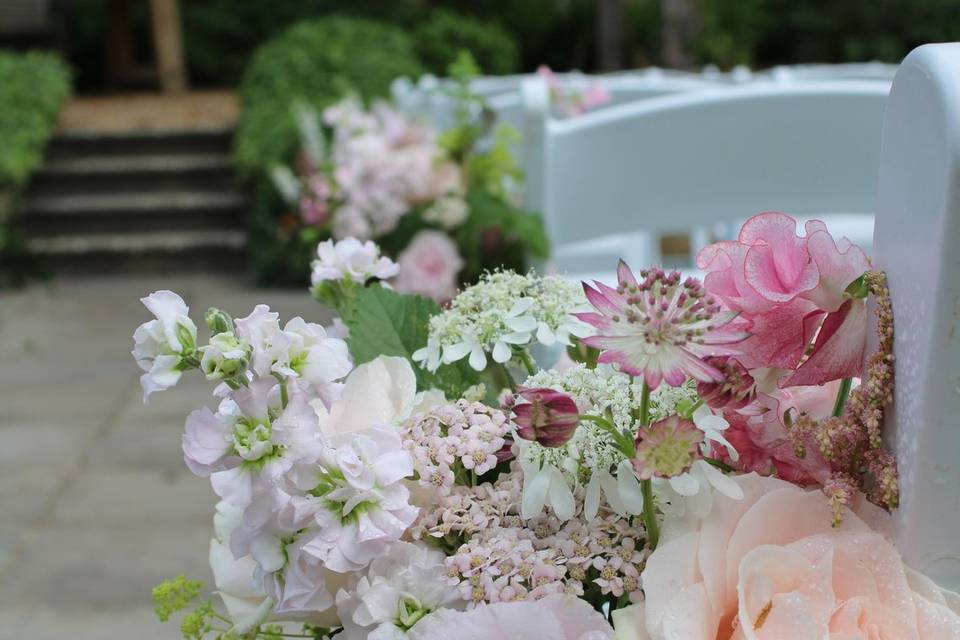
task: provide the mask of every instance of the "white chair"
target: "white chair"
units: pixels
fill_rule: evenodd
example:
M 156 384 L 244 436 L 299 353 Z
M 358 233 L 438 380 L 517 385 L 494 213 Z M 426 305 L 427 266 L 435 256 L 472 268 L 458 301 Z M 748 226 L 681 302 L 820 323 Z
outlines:
M 828 82 L 750 83 L 643 100 L 591 113 L 568 121 L 545 120 L 542 176 L 533 185 L 532 201 L 541 205 L 560 271 L 595 272 L 611 269 L 617 254 L 639 265 L 659 262 L 659 235 L 701 229 L 696 245 L 708 240 L 702 230 L 722 222 L 735 222 L 763 210 L 781 210 L 797 216 L 826 217 L 829 227 L 845 221 L 851 241 L 870 247 L 883 110 L 890 85 L 871 81 L 832 81 Z M 590 247 L 585 242 L 607 242 L 606 248 Z
M 895 318 L 896 389 L 894 406 L 887 416 L 887 433 L 897 452 L 902 505 L 896 512 L 898 545 L 908 563 L 950 589 L 960 590 L 960 357 L 960 263 L 956 249 L 960 244 L 960 43 L 925 45 L 913 51 L 903 62 L 893 82 L 883 130 L 874 257 L 876 266 L 887 271 Z

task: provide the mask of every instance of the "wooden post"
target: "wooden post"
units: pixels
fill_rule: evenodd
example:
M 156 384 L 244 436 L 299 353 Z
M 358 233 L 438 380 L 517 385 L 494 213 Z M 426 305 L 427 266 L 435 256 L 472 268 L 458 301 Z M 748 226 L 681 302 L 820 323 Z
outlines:
M 691 69 L 695 66 L 695 60 L 691 48 L 693 42 L 701 27 L 700 13 L 696 0 L 661 0 L 662 25 L 661 29 L 662 41 L 662 64 L 668 68 Z
M 909 54 L 897 72 L 887 104 L 880 161 L 879 190 L 874 242 L 874 264 L 887 273 L 894 311 L 895 398 L 886 418 L 885 434 L 896 452 L 900 482 L 900 507 L 895 511 L 897 544 L 907 563 L 949 589 L 960 589 L 960 365 L 960 261 L 956 255 L 960 237 L 960 79 L 955 72 L 960 64 L 960 43 L 925 45 Z
M 598 69 L 604 72 L 620 70 L 624 68 L 624 9 L 622 0 L 597 0 L 596 7 L 596 46 Z
M 159 82 L 162 91 L 166 93 L 177 93 L 185 91 L 187 87 L 186 74 L 181 31 L 177 0 L 149 0 L 150 4 L 152 31 Z

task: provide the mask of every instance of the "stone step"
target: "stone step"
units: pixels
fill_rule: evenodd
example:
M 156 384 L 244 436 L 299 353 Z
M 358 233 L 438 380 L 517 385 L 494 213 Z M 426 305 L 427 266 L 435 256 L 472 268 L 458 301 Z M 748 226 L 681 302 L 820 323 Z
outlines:
M 146 132 L 133 134 L 69 132 L 60 132 L 54 136 L 47 148 L 47 160 L 52 161 L 67 158 L 80 158 L 151 154 L 228 154 L 231 147 L 232 128 L 182 132 Z
M 160 191 L 139 193 L 129 192 L 27 197 L 15 224 L 30 236 L 49 237 L 60 235 L 141 231 L 206 229 L 241 229 L 244 225 L 247 201 L 242 193 L 226 191 Z
M 130 273 L 162 273 L 192 271 L 245 271 L 247 262 L 245 255 L 246 236 L 241 230 L 207 230 L 203 231 L 179 231 L 82 234 L 29 239 L 29 248 L 43 258 L 44 264 L 55 274 L 66 275 L 117 272 Z
M 173 154 L 127 154 L 119 155 L 64 157 L 52 159 L 32 177 L 30 188 L 31 195 L 43 196 L 78 193 L 90 193 L 119 190 L 141 192 L 146 191 L 208 189 L 232 189 L 236 182 L 228 156 L 221 153 L 177 153 Z

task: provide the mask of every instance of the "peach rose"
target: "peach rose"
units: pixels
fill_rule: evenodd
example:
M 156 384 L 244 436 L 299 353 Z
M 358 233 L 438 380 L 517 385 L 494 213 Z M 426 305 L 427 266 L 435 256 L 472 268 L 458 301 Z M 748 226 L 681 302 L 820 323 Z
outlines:
M 805 491 L 782 480 L 751 474 L 735 478 L 746 496 L 738 502 L 717 493 L 711 515 L 700 521 L 665 521 L 661 544 L 648 560 L 642 579 L 647 601 L 614 613 L 618 640 L 947 640 L 960 638 L 960 596 L 939 590 L 930 580 L 904 566 L 894 547 L 855 513 L 847 511 L 841 527 L 831 528 L 831 509 L 820 491 Z M 863 515 L 882 527 L 886 517 L 874 510 L 864 510 Z

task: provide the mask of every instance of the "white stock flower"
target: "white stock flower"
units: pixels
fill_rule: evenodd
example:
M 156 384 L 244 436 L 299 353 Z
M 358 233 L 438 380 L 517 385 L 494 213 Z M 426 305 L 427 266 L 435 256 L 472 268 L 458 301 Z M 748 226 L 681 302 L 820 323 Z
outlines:
M 462 599 L 458 590 L 449 588 L 446 582 L 447 570 L 444 553 L 419 544 L 398 542 L 391 545 L 385 554 L 374 559 L 366 573 L 357 580 L 351 589 L 342 589 L 336 594 L 337 610 L 344 629 L 344 640 L 406 640 L 407 632 L 426 616 L 444 607 L 461 603 Z
M 200 367 L 209 381 L 233 378 L 243 373 L 248 363 L 251 350 L 248 343 L 231 332 L 223 332 L 212 336 L 208 344 L 200 348 L 201 355 Z
M 250 555 L 236 558 L 230 549 L 230 539 L 233 532 L 240 524 L 243 518 L 241 510 L 222 501 L 217 504 L 214 519 L 215 537 L 210 540 L 209 560 L 217 592 L 221 598 L 233 624 L 233 630 L 240 635 L 246 633 L 263 622 L 270 613 L 274 600 L 267 595 L 262 587 L 261 581 L 256 578 L 257 564 Z
M 461 195 L 446 195 L 435 200 L 433 204 L 423 211 L 422 215 L 425 221 L 438 225 L 444 229 L 449 230 L 456 228 L 465 222 L 469 213 L 468 205 Z
M 191 366 L 184 359 L 195 355 L 197 340 L 197 327 L 189 317 L 189 309 L 181 297 L 170 290 L 159 290 L 140 300 L 156 318 L 141 325 L 134 332 L 134 348 L 131 352 L 140 368 L 145 372 L 140 379 L 144 401 L 154 392 L 166 390 L 176 385 L 185 367 Z
M 404 357 L 381 356 L 355 368 L 347 377 L 340 397 L 328 409 L 316 400 L 312 403 L 320 419 L 320 429 L 325 437 L 336 443 L 342 442 L 345 436 L 364 431 L 378 425 L 396 425 L 410 416 L 416 401 L 416 377 L 411 365 Z
M 286 376 L 296 377 L 313 386 L 323 395 L 326 387 L 347 375 L 352 370 L 352 362 L 346 342 L 342 339 L 329 336 L 325 328 L 318 324 L 305 322 L 302 318 L 296 317 L 288 321 L 279 335 L 282 336 L 282 349 L 273 349 L 277 359 L 271 367 L 273 372 Z
M 393 426 L 372 428 L 351 435 L 337 446 L 328 448 L 321 456 L 314 474 L 316 486 L 309 492 L 320 499 L 321 508 L 315 514 L 316 532 L 302 550 L 322 562 L 329 570 L 342 573 L 361 570 L 375 558 L 385 553 L 391 544 L 397 542 L 416 518 L 418 509 L 409 504 L 410 493 L 402 481 L 413 474 L 413 458 L 403 447 L 399 432 Z
M 311 285 L 316 286 L 325 281 L 338 281 L 344 279 L 363 284 L 373 277 L 383 280 L 396 276 L 400 268 L 391 259 L 380 255 L 380 248 L 372 241 L 361 242 L 356 237 L 347 237 L 337 242 L 329 240 L 320 243 L 317 248 L 318 259 L 312 263 Z

